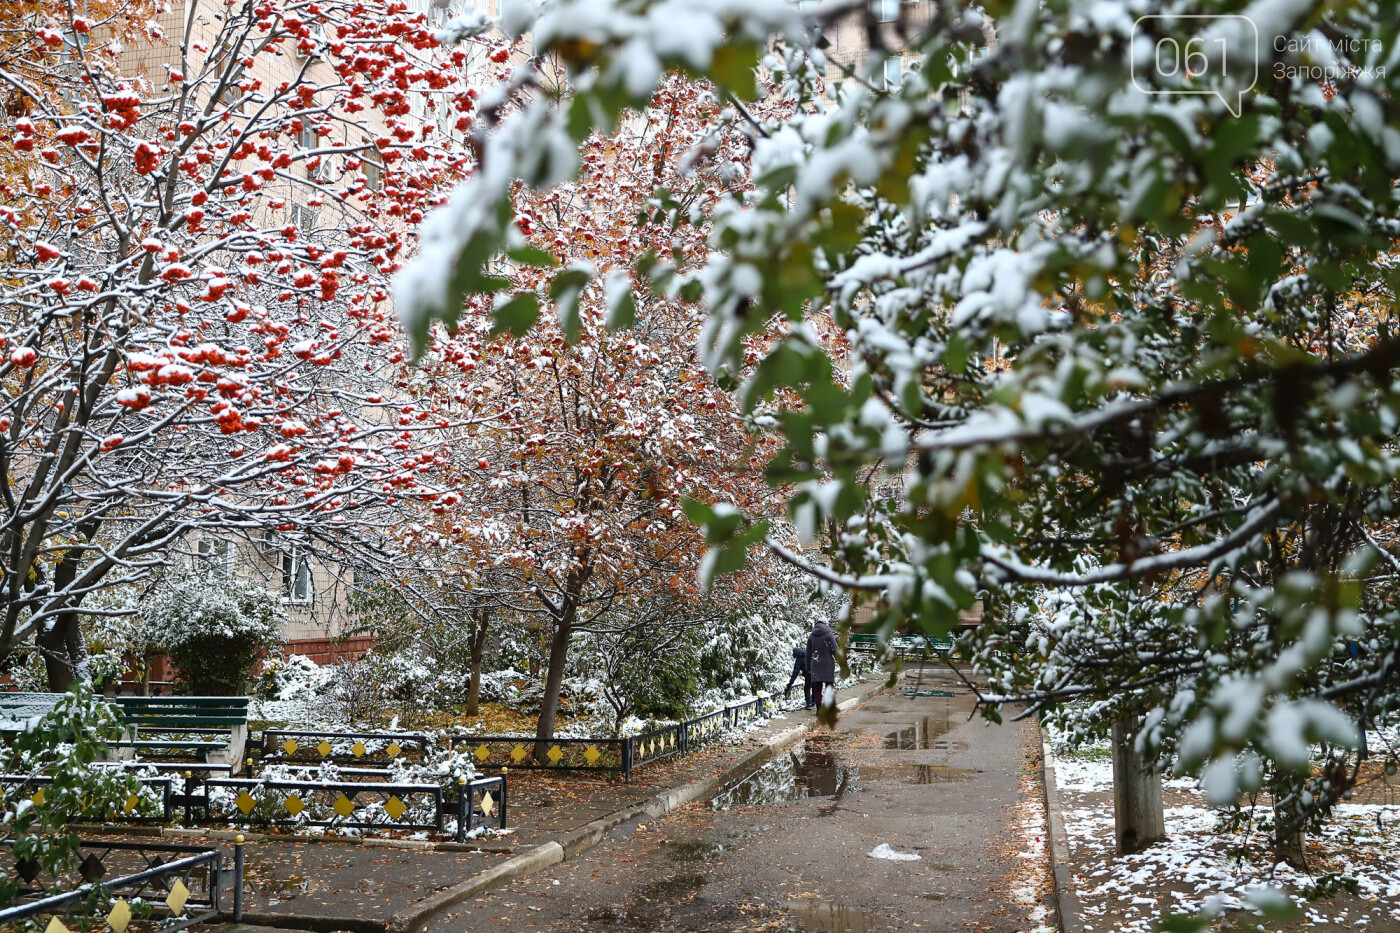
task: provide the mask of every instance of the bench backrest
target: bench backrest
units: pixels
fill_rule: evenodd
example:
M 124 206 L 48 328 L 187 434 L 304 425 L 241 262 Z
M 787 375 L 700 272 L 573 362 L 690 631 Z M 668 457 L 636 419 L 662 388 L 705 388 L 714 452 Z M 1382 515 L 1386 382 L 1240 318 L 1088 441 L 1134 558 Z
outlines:
M 245 697 L 114 697 L 113 702 L 119 707 L 126 721 L 140 727 L 216 727 L 243 726 L 247 725 L 249 699 Z
M 22 728 L 21 724 L 32 718 L 42 716 L 51 710 L 66 694 L 58 693 L 40 693 L 6 692 L 0 694 L 0 727 L 10 731 Z

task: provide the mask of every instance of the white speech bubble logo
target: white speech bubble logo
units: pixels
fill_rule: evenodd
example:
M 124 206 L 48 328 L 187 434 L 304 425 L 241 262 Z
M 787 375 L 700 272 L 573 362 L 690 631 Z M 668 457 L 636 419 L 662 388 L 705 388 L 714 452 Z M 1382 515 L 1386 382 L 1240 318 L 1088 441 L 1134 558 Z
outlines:
M 1215 95 L 1236 118 L 1241 114 L 1243 97 L 1257 84 L 1259 65 L 1259 32 L 1251 17 L 1239 14 L 1153 14 L 1140 17 L 1134 24 L 1130 44 L 1130 68 L 1134 87 L 1148 95 Z M 1168 27 L 1154 43 L 1142 24 L 1154 20 L 1164 21 Z M 1170 35 L 1170 30 L 1188 19 L 1197 28 L 1185 39 Z M 1237 91 L 1223 91 L 1220 83 L 1247 76 L 1248 84 Z M 1162 87 L 1161 82 L 1210 82 L 1213 87 Z M 1151 43 L 1152 59 L 1140 62 L 1138 48 Z M 1145 84 L 1146 76 L 1156 79 Z

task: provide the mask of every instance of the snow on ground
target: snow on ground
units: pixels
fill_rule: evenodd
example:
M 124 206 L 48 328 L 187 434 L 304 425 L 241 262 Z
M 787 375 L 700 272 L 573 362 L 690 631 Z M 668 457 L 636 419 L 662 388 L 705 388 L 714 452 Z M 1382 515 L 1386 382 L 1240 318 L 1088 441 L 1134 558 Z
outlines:
M 1088 933 L 1154 931 L 1165 913 L 1195 913 L 1212 897 L 1228 911 L 1241 908 L 1244 890 L 1264 883 L 1280 886 L 1302 908 L 1304 916 L 1291 926 L 1400 931 L 1400 803 L 1351 803 L 1338 806 L 1335 818 L 1322 833 L 1311 836 L 1308 852 L 1314 875 L 1270 863 L 1266 836 L 1258 832 L 1216 832 L 1220 821 L 1192 779 L 1168 780 L 1164 811 L 1168 840 L 1129 857 L 1113 854 L 1112 764 L 1104 757 L 1057 758 L 1056 778 L 1061 794 L 1075 883 Z M 1339 895 L 1306 900 L 1302 893 L 1328 871 L 1357 879 L 1359 896 Z
M 1016 857 L 1024 864 L 1017 874 L 1017 883 L 1010 893 L 1012 901 L 1026 913 L 1024 928 L 1030 933 L 1056 933 L 1055 918 L 1044 902 L 1052 882 L 1046 839 L 1048 830 L 1041 787 L 1035 778 L 1027 776 L 1023 781 L 1022 794 L 1015 813 L 1015 828 L 1020 847 Z

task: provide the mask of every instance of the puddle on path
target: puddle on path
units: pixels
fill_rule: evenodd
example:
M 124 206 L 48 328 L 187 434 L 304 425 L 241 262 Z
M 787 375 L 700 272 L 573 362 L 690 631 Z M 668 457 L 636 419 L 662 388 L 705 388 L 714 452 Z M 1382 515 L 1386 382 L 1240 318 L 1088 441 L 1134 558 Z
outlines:
M 682 897 L 704 886 L 707 882 L 706 876 L 698 874 L 679 874 L 672 877 L 652 882 L 637 889 L 636 897 L 646 902 L 664 900 L 667 904 L 672 899 Z
M 809 933 L 867 933 L 876 929 L 876 918 L 873 914 L 848 907 L 842 904 L 820 901 L 791 901 L 786 908 L 797 922 L 800 929 Z
M 833 797 L 838 799 L 857 782 L 857 771 L 823 746 L 809 742 L 768 762 L 742 781 L 712 800 L 712 809 L 727 810 L 735 807 L 764 806 L 811 797 Z
M 860 777 L 867 780 L 893 782 L 912 784 L 931 784 L 964 781 L 979 773 L 978 769 L 959 768 L 936 765 L 864 765 L 857 769 Z
M 941 715 L 925 717 L 905 728 L 896 730 L 886 734 L 884 748 L 907 750 L 914 749 L 929 749 L 933 740 L 947 733 L 951 727 L 947 713 Z
M 698 862 L 708 860 L 723 852 L 723 846 L 705 839 L 673 841 L 667 844 L 666 855 L 668 859 L 678 862 Z

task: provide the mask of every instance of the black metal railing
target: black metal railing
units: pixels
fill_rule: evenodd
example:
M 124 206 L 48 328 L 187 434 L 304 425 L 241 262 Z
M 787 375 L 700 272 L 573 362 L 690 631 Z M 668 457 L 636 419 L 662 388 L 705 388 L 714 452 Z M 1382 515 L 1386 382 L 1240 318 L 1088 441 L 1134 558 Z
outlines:
M 506 828 L 507 793 L 506 777 L 502 776 L 476 780 L 461 786 L 456 801 L 456 813 L 457 819 L 456 842 L 463 842 L 477 828 L 485 827 Z
M 170 777 L 134 778 L 140 788 L 122 801 L 116 809 L 98 811 L 91 806 L 80 808 L 79 812 L 66 815 L 67 819 L 75 821 L 97 821 L 139 823 L 165 823 L 173 819 L 174 794 L 172 788 L 174 779 Z M 27 797 L 37 804 L 43 801 L 54 781 L 54 777 L 1 774 L 0 779 L 0 793 L 7 801 Z
M 555 738 L 544 744 L 541 760 L 536 758 L 536 741 L 532 738 L 505 736 L 455 737 L 452 747 L 471 754 L 478 767 L 508 767 L 617 772 L 626 770 L 626 740 L 617 738 Z
M 194 819 L 234 824 L 374 828 L 443 831 L 446 815 L 443 788 L 435 784 L 404 784 L 372 782 L 297 780 L 267 780 L 255 778 L 217 778 L 204 781 L 180 802 L 190 805 Z
M 100 919 L 113 929 L 124 929 L 135 911 L 150 912 L 151 929 L 164 933 L 173 933 L 195 924 L 209 923 L 221 917 L 221 893 L 227 887 L 234 889 L 232 920 L 241 922 L 242 870 L 242 844 L 236 845 L 233 868 L 225 869 L 221 849 L 200 846 L 112 841 L 83 841 L 81 851 L 86 853 L 78 871 L 85 883 L 73 890 L 61 890 L 57 879 L 44 882 L 41 871 L 33 863 L 13 859 L 13 839 L 2 841 L 11 864 L 6 868 L 24 881 L 16 902 L 0 910 L 0 929 L 16 929 L 24 920 L 45 927 L 40 918 L 55 918 L 82 929 Z M 111 872 L 123 873 L 108 879 Z
M 386 762 L 402 758 L 421 759 L 434 740 L 427 734 L 412 732 L 330 732 L 326 731 L 267 729 L 262 733 L 261 762 L 308 762 L 365 763 Z
M 658 728 L 624 739 L 624 754 L 626 758 L 625 772 L 628 777 L 633 769 L 653 762 L 686 753 L 686 749 L 683 733 L 683 722 Z

